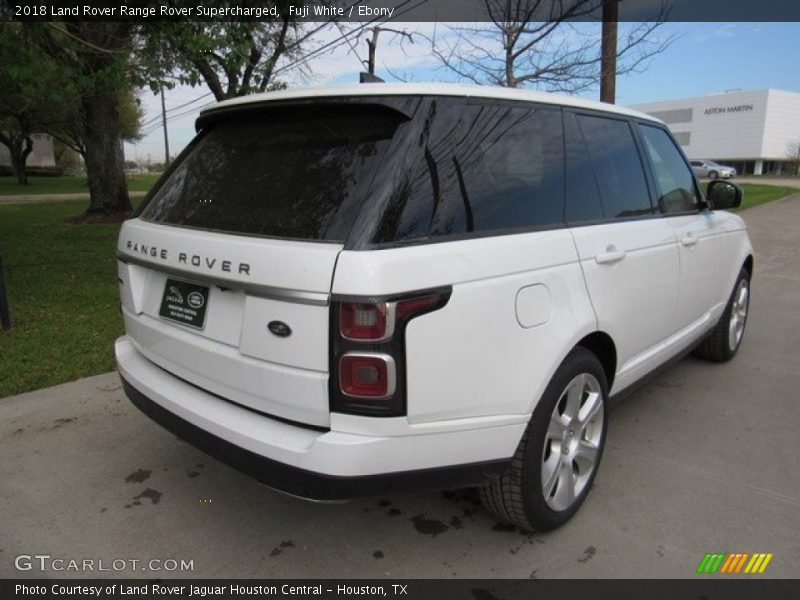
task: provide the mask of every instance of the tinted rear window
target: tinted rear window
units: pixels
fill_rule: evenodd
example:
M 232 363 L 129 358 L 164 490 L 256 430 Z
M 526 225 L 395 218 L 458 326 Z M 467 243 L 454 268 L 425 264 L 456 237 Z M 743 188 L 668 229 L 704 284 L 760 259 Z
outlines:
M 245 114 L 214 124 L 161 186 L 142 213 L 144 219 L 167 224 L 242 234 L 307 240 L 344 241 L 368 194 L 368 189 L 398 126 L 407 119 L 389 108 L 363 105 L 318 106 L 308 105 Z
M 566 111 L 564 118 L 567 176 L 566 201 L 566 223 L 575 223 L 602 220 L 604 216 L 599 190 L 592 163 L 575 115 Z
M 412 139 L 408 154 L 413 159 L 397 165 L 386 208 L 371 242 L 379 244 L 426 238 L 443 238 L 473 233 L 539 228 L 562 224 L 564 219 L 564 172 L 561 109 L 527 104 L 441 98 L 433 98 L 420 106 L 416 120 L 420 123 L 419 134 Z

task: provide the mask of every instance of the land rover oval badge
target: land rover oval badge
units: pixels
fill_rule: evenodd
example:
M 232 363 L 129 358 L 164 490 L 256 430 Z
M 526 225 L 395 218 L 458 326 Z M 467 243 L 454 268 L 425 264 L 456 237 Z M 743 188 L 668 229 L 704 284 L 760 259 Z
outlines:
M 292 332 L 291 328 L 285 323 L 281 321 L 272 321 L 268 324 L 268 328 L 270 332 L 277 336 L 282 337 L 288 337 Z

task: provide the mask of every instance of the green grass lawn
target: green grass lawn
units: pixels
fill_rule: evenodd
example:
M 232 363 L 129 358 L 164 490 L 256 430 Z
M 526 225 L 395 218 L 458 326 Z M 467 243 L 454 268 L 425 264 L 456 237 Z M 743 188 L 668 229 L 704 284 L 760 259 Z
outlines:
M 85 210 L 84 200 L 38 204 L 0 206 L 0 247 L 6 275 L 6 283 L 13 329 L 0 332 L 0 397 L 49 386 L 114 369 L 112 342 L 123 330 L 118 308 L 118 293 L 115 260 L 115 245 L 119 224 L 69 224 L 67 219 Z
M 784 197 L 788 195 L 800 193 L 800 189 L 761 184 L 752 184 L 746 183 L 741 185 L 744 190 L 744 199 L 742 205 L 738 210 L 743 210 Z
M 118 311 L 118 292 L 115 259 L 115 244 L 119 226 L 115 224 L 69 224 L 67 220 L 85 210 L 85 201 L 66 201 L 37 204 L 0 206 L 0 250 L 4 261 L 13 328 L 9 331 L 0 331 L 0 398 L 108 371 L 114 369 L 113 340 L 124 331 Z M 758 184 L 745 184 L 745 208 L 773 200 L 799 190 Z
M 15 177 L 3 176 L 0 180 L 0 195 L 56 194 L 61 193 L 84 193 L 88 195 L 88 185 L 86 177 L 72 176 L 51 177 L 35 176 L 28 176 L 29 185 L 19 185 Z M 148 191 L 159 177 L 160 173 L 128 175 L 129 191 Z

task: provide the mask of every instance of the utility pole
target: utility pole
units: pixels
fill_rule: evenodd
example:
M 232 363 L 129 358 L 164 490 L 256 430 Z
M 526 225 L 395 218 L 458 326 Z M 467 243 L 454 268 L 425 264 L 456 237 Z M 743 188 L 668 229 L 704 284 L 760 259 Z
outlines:
M 618 32 L 618 0 L 603 0 L 602 15 L 601 60 L 601 81 L 600 98 L 601 102 L 615 103 L 615 92 Z
M 164 169 L 166 170 L 168 167 L 170 162 L 170 158 L 168 136 L 167 123 L 165 105 L 165 101 L 163 89 L 163 84 L 160 88 L 160 94 L 162 113 L 162 121 L 164 136 L 165 154 Z

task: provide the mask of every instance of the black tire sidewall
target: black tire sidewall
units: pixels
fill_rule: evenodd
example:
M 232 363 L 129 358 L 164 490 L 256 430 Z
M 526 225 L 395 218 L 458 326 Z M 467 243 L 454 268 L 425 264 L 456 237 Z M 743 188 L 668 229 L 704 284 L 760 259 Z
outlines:
M 710 180 L 714 180 L 718 179 L 719 175 L 717 171 L 710 171 L 708 176 Z
M 749 275 L 746 269 L 742 269 L 739 274 L 734 285 L 732 292 L 725 310 L 724 317 L 720 325 L 724 327 L 725 335 L 725 343 L 724 347 L 726 355 L 724 359 L 729 360 L 736 355 L 743 342 L 746 331 L 749 318 L 750 290 L 750 280 Z M 746 280 L 748 293 L 747 298 L 747 307 L 744 324 L 741 337 L 735 349 L 731 350 L 729 343 L 728 335 L 734 300 L 742 280 Z
M 540 531 L 551 530 L 565 523 L 577 512 L 591 488 L 600 465 L 608 427 L 608 386 L 604 368 L 592 352 L 578 347 L 564 360 L 548 385 L 532 416 L 529 426 L 527 443 L 523 457 L 522 487 L 524 508 L 529 521 Z M 598 458 L 593 472 L 585 488 L 570 507 L 563 511 L 554 511 L 546 503 L 541 483 L 542 456 L 545 437 L 551 415 L 563 392 L 572 379 L 580 373 L 590 373 L 597 379 L 601 387 L 604 406 L 603 429 L 598 451 Z

